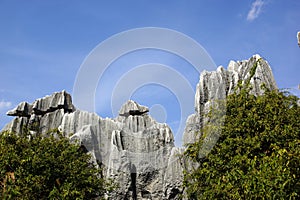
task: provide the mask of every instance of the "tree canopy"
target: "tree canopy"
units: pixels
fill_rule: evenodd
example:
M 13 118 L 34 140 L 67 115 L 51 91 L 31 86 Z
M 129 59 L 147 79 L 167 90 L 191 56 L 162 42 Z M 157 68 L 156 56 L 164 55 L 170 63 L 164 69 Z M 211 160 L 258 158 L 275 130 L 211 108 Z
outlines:
M 45 136 L 33 136 L 28 134 L 18 135 L 8 132 L 4 132 L 0 134 L 0 183 L 1 181 L 0 193 L 1 199 L 90 199 L 103 197 L 106 183 L 101 176 L 101 170 L 95 166 L 90 162 L 90 155 L 83 151 L 78 144 L 71 143 L 68 138 L 63 137 L 56 133 L 56 137 L 52 134 Z
M 185 155 L 195 163 L 194 168 L 185 172 L 184 183 L 186 190 L 189 199 L 300 199 L 300 113 L 299 98 L 282 91 L 270 91 L 266 89 L 265 93 L 260 96 L 255 96 L 249 93 L 251 88 L 247 87 L 228 96 L 226 100 L 226 112 L 224 123 L 220 128 L 221 131 L 217 143 L 206 157 L 199 156 L 199 152 L 207 136 L 213 132 L 209 122 L 202 128 L 200 139 L 186 149 Z

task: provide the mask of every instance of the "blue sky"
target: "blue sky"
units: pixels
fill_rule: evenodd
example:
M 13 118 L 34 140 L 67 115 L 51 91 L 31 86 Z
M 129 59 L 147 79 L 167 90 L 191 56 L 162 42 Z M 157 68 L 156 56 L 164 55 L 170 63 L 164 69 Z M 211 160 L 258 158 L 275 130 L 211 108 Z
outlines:
M 257 53 L 266 59 L 271 66 L 279 88 L 296 88 L 299 83 L 300 51 L 296 39 L 296 34 L 300 29 L 300 1 L 296 0 L 205 0 L 193 0 L 189 1 L 169 0 L 162 1 L 154 0 L 98 1 L 46 1 L 30 0 L 26 1 L 6 0 L 0 0 L 0 128 L 13 118 L 5 116 L 5 112 L 14 107 L 21 101 L 31 102 L 38 98 L 65 89 L 71 94 L 77 73 L 86 56 L 100 43 L 113 35 L 130 29 L 146 27 L 160 27 L 175 30 L 187 35 L 202 45 L 217 65 L 227 66 L 230 60 L 244 60 Z M 113 115 L 106 97 L 124 73 L 138 65 L 154 62 L 159 63 L 173 67 L 187 78 L 194 90 L 199 76 L 186 61 L 170 53 L 154 50 L 146 50 L 128 54 L 114 62 L 105 76 L 100 81 L 95 95 L 96 101 L 96 111 L 100 116 L 109 117 Z M 154 84 L 140 88 L 132 94 L 132 98 L 150 107 L 154 105 L 153 114 L 158 111 L 157 118 L 162 121 L 166 120 L 175 131 L 179 128 L 178 121 L 180 113 L 178 106 L 180 102 L 172 92 L 166 88 Z M 192 104 L 190 113 L 194 110 Z

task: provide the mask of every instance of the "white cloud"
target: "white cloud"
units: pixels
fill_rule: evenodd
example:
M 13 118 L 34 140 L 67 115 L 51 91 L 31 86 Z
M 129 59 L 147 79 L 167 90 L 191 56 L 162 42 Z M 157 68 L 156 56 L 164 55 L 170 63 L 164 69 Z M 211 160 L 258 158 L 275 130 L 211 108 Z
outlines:
M 252 4 L 251 8 L 248 13 L 247 18 L 248 21 L 252 21 L 257 18 L 260 14 L 262 9 L 262 6 L 266 3 L 262 0 L 255 0 Z
M 2 101 L 4 100 L 0 101 L 0 110 L 7 109 L 11 107 L 12 105 L 12 103 L 7 101 Z

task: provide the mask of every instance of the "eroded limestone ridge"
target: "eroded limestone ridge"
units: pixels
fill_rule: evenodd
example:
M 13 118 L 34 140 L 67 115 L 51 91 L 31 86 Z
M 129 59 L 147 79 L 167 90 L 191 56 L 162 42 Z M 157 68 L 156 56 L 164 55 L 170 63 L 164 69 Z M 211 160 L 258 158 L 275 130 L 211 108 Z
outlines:
M 121 108 L 117 117 L 113 119 L 100 117 L 96 114 L 76 109 L 72 102 L 71 96 L 67 92 L 61 91 L 37 100 L 32 103 L 23 102 L 6 114 L 16 117 L 2 129 L 22 133 L 24 126 L 33 134 L 44 134 L 55 129 L 59 130 L 72 140 L 76 139 L 91 153 L 94 163 L 101 163 L 104 168 L 104 176 L 113 179 L 120 187 L 112 194 L 111 199 L 179 199 L 179 195 L 183 193 L 182 183 L 183 177 L 184 161 L 177 156 L 183 153 L 184 148 L 175 147 L 173 133 L 167 124 L 157 123 L 148 113 L 150 109 L 131 100 L 125 102 Z M 188 118 L 184 134 L 184 144 L 193 143 L 196 139 L 195 132 L 199 131 L 204 121 L 204 114 L 209 108 L 212 101 L 219 99 L 225 99 L 227 95 L 232 93 L 240 81 L 243 85 L 247 80 L 252 86 L 252 93 L 259 95 L 263 93 L 261 86 L 263 82 L 268 89 L 277 89 L 271 69 L 267 62 L 258 55 L 255 55 L 248 60 L 235 62 L 231 61 L 226 71 L 221 65 L 216 71 L 210 72 L 205 71 L 201 73 L 195 96 L 195 113 Z M 257 64 L 255 71 L 251 70 L 256 62 Z
M 10 123 L 5 126 L 3 130 L 8 130 L 13 131 L 17 133 L 22 133 L 25 127 L 29 129 L 33 133 L 39 132 L 40 133 L 45 133 L 58 127 L 61 123 L 64 114 L 72 112 L 76 110 L 72 103 L 72 99 L 70 95 L 65 91 L 60 92 L 56 92 L 51 95 L 35 100 L 33 103 L 21 102 L 17 107 L 12 110 L 7 112 L 7 115 L 16 117 Z
M 252 89 L 250 92 L 255 95 L 261 95 L 265 91 L 260 87 L 264 84 L 266 88 L 272 90 L 277 89 L 277 85 L 273 76 L 271 68 L 266 60 L 265 60 L 256 54 L 247 60 L 239 61 L 230 61 L 226 71 L 223 66 L 218 67 L 216 71 L 209 72 L 207 71 L 203 71 L 200 76 L 200 80 L 196 87 L 195 102 L 195 113 L 189 116 L 187 120 L 184 134 L 183 139 L 183 143 L 186 144 L 193 143 L 196 139 L 195 133 L 199 131 L 204 121 L 204 115 L 209 111 L 211 104 L 214 100 L 220 100 L 225 99 L 228 95 L 233 93 L 237 86 L 239 82 L 243 85 L 248 81 L 251 85 Z
M 14 109 L 6 114 L 16 117 L 2 130 L 9 130 L 21 134 L 25 126 L 33 134 L 45 134 L 55 129 L 59 130 L 72 140 L 77 139 L 88 151 L 92 156 L 94 163 L 101 163 L 104 168 L 104 176 L 112 179 L 117 183 L 119 187 L 114 193 L 111 199 L 150 199 L 167 199 L 175 197 L 181 190 L 181 186 L 182 174 L 176 172 L 182 167 L 176 155 L 183 152 L 174 146 L 174 138 L 171 130 L 167 124 L 158 123 L 148 114 L 149 109 L 131 100 L 124 103 L 119 112 L 119 116 L 113 119 L 107 118 L 102 118 L 96 114 L 76 109 L 72 102 L 71 96 L 67 92 L 61 91 L 37 100 L 32 103 L 22 102 Z

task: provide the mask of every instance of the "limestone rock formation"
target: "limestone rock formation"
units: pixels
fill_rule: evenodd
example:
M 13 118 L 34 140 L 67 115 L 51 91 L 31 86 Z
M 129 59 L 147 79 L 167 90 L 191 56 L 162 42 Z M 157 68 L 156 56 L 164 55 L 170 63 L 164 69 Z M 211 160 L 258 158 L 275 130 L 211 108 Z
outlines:
M 133 115 L 131 116 L 137 115 L 141 115 L 150 111 L 149 110 L 147 107 L 143 106 L 142 106 L 131 100 L 130 100 L 126 102 L 121 108 L 119 112 L 119 115 L 122 116 L 126 116 Z
M 157 123 L 148 113 L 150 109 L 131 100 L 125 102 L 121 108 L 117 117 L 113 119 L 100 117 L 96 114 L 75 109 L 70 95 L 64 91 L 61 91 L 37 100 L 32 103 L 23 102 L 6 114 L 16 117 L 2 129 L 9 130 L 22 134 L 24 127 L 30 130 L 32 134 L 44 134 L 58 129 L 66 136 L 84 146 L 92 156 L 92 161 L 96 164 L 101 164 L 104 168 L 104 177 L 113 179 L 119 186 L 109 198 L 114 200 L 123 199 L 179 199 L 184 190 L 182 186 L 183 172 L 186 162 L 181 156 L 185 149 L 174 146 L 174 139 L 172 131 L 167 124 Z M 263 93 L 260 87 L 263 82 L 268 89 L 277 89 L 269 64 L 258 55 L 255 55 L 248 60 L 239 62 L 230 61 L 227 71 L 221 66 L 216 71 L 210 72 L 205 71 L 201 73 L 195 96 L 195 112 L 187 120 L 184 136 L 184 144 L 194 143 L 197 138 L 196 134 L 206 122 L 205 113 L 207 113 L 215 100 L 224 99 L 233 92 L 239 83 L 244 84 L 248 81 L 252 86 L 252 94 L 259 95 Z M 252 71 L 254 63 L 258 63 L 254 72 Z
M 254 55 L 248 60 L 240 61 L 236 62 L 231 60 L 226 71 L 221 65 L 216 71 L 209 72 L 205 71 L 201 73 L 199 82 L 196 89 L 195 100 L 195 113 L 188 117 L 184 134 L 183 139 L 184 144 L 193 143 L 197 137 L 195 133 L 199 131 L 205 120 L 204 114 L 207 113 L 210 108 L 211 104 L 214 100 L 221 100 L 226 98 L 226 96 L 234 92 L 239 82 L 244 85 L 248 80 L 252 87 L 251 93 L 255 95 L 261 95 L 264 91 L 261 87 L 263 83 L 266 88 L 273 90 L 273 89 L 277 89 L 277 86 L 273 76 L 272 71 L 268 63 L 258 55 Z M 257 64 L 255 71 L 251 75 L 254 65 Z
M 16 116 L 16 118 L 10 123 L 5 126 L 2 130 L 8 130 L 19 133 L 23 133 L 23 128 L 27 128 L 33 133 L 47 133 L 47 132 L 57 128 L 61 123 L 62 118 L 65 113 L 73 112 L 76 109 L 72 103 L 71 96 L 65 91 L 61 92 L 56 92 L 49 96 L 35 100 L 32 104 L 25 102 L 20 103 L 17 107 L 12 110 L 7 112 L 7 115 L 12 116 Z
M 26 102 L 21 102 L 17 107 L 12 110 L 7 112 L 6 114 L 10 116 L 18 116 L 27 117 L 31 115 L 32 109 L 32 105 Z
M 119 130 L 114 130 L 112 133 L 111 144 L 111 156 L 109 161 L 107 170 L 108 176 L 120 183 L 122 183 L 122 187 L 116 191 L 114 199 L 168 199 L 166 192 L 167 188 L 165 185 L 165 177 L 171 178 L 174 175 L 165 173 L 174 165 L 168 165 L 169 159 L 174 148 L 174 139 L 170 128 L 165 124 L 158 123 L 147 114 L 148 108 L 138 105 L 136 102 L 128 101 L 122 107 L 117 118 L 115 119 L 121 126 Z
M 103 118 L 94 113 L 90 113 L 85 111 L 76 110 L 72 104 L 71 96 L 64 91 L 33 101 L 32 105 L 24 101 L 6 114 L 17 117 L 3 129 L 10 130 L 22 134 L 23 127 L 28 128 L 33 134 L 50 132 L 54 129 L 57 129 L 74 141 L 80 142 L 92 156 L 92 161 L 96 164 L 100 163 L 104 168 L 104 175 L 108 178 L 112 178 L 119 186 L 117 190 L 112 194 L 111 199 L 175 199 L 178 194 L 182 192 L 181 181 L 183 176 L 180 161 L 176 155 L 183 151 L 174 146 L 174 138 L 171 130 L 168 125 L 156 122 L 152 117 L 148 115 L 149 109 L 131 100 L 127 101 L 120 109 L 119 114 L 115 119 Z

